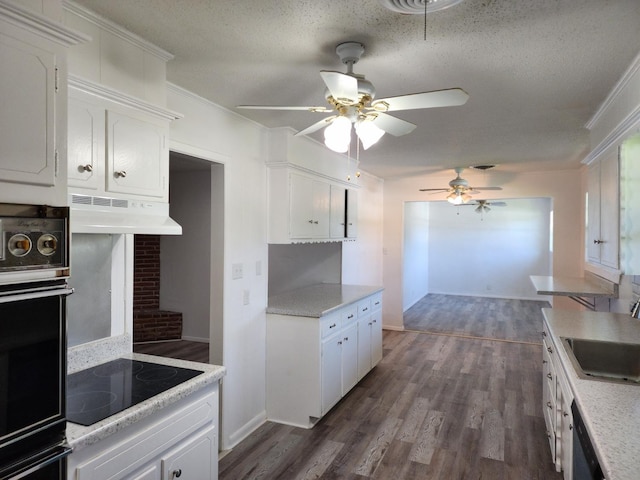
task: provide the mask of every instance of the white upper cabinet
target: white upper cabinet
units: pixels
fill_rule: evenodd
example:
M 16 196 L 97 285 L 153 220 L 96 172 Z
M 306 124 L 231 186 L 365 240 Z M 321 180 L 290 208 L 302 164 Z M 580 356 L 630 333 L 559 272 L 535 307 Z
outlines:
M 269 168 L 269 243 L 290 243 L 320 241 L 333 241 L 346 239 L 349 230 L 345 228 L 347 218 L 356 218 L 357 214 L 353 212 L 348 216 L 346 187 L 305 172 L 297 172 L 293 168 Z M 355 231 L 352 226 L 350 239 L 355 237 Z M 357 208 L 356 203 L 350 208 Z
M 133 106 L 129 107 L 121 103 L 128 98 L 118 93 L 72 78 L 68 112 L 68 184 L 73 193 L 96 194 L 119 198 L 145 198 L 157 201 L 168 202 L 168 181 L 169 151 L 168 147 L 169 121 L 178 117 L 174 113 L 157 108 L 152 113 Z M 103 95 L 97 97 L 96 91 Z
M 0 60 L 2 67 L 0 78 L 1 105 L 0 114 L 0 182 L 7 183 L 1 187 L 0 201 L 61 204 L 66 203 L 66 127 L 66 53 L 68 47 L 88 39 L 41 15 L 13 3 L 0 1 Z
M 357 191 L 353 189 L 348 189 L 346 193 L 346 238 L 353 239 L 357 237 L 358 215 L 358 202 Z

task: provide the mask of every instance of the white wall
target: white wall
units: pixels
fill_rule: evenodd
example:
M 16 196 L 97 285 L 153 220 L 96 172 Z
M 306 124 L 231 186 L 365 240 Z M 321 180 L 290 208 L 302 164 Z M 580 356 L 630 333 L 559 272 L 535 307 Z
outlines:
M 553 275 L 578 276 L 583 275 L 584 243 L 584 206 L 582 190 L 582 177 L 579 170 L 528 173 L 524 174 L 502 173 L 498 170 L 490 173 L 479 173 L 468 170 L 462 175 L 473 185 L 495 185 L 504 188 L 499 192 L 492 192 L 484 197 L 489 199 L 504 198 L 524 198 L 547 197 L 552 199 L 554 207 Z M 384 199 L 384 287 L 383 322 L 386 328 L 403 329 L 403 294 L 404 288 L 403 275 L 404 215 L 405 202 L 432 200 L 423 192 L 419 192 L 419 188 L 439 188 L 448 183 L 454 176 L 453 172 L 445 172 L 437 174 L 385 180 Z M 552 304 L 564 308 L 577 308 L 570 299 L 555 297 Z
M 429 247 L 431 239 L 429 230 L 430 216 L 429 204 L 425 202 L 407 202 L 404 207 L 403 258 L 403 311 L 405 311 L 430 292 L 429 277 L 429 264 L 430 252 Z
M 266 172 L 265 161 L 266 129 L 233 113 L 177 87 L 170 85 L 167 94 L 168 107 L 183 114 L 184 118 L 173 122 L 171 128 L 171 150 L 224 164 L 224 278 L 222 287 L 224 308 L 223 315 L 223 365 L 228 369 L 221 391 L 221 449 L 227 449 L 236 444 L 265 420 L 265 336 L 266 272 L 257 273 L 256 264 L 267 265 L 266 204 Z M 243 279 L 231 280 L 231 265 L 241 262 L 244 272 Z M 247 305 L 242 304 L 246 291 L 251 301 Z
M 430 202 L 429 241 L 429 293 L 539 300 L 528 275 L 551 275 L 550 229 L 551 203 L 549 198 L 530 199 L 507 199 L 504 207 L 497 206 L 482 214 L 475 212 L 476 206 L 455 207 L 446 202 Z

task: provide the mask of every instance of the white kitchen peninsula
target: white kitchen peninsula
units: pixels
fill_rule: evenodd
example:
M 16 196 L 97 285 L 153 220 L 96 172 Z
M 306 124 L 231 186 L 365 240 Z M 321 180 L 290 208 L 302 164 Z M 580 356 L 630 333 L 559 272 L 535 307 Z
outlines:
M 66 436 L 73 451 L 68 460 L 68 479 L 118 479 L 123 478 L 143 480 L 174 478 L 185 474 L 187 478 L 217 479 L 219 388 L 219 382 L 226 372 L 225 367 L 134 353 L 123 351 L 131 340 L 124 335 L 86 344 L 70 349 L 69 366 L 70 373 L 103 363 L 114 358 L 122 358 L 201 371 L 202 373 L 163 392 L 89 426 L 84 426 L 68 422 Z
M 382 287 L 333 284 L 319 284 L 298 289 L 269 298 L 267 314 L 267 416 L 269 420 L 310 429 L 382 359 Z

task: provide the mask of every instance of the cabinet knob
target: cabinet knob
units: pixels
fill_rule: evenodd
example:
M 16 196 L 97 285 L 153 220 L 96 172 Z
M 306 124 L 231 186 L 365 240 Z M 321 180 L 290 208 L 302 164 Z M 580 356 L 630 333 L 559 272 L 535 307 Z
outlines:
M 118 171 L 114 172 L 114 176 L 117 178 L 125 178 L 127 175 L 126 171 L 122 170 L 124 171 Z
M 563 416 L 566 417 L 568 416 L 568 413 L 567 412 L 563 412 Z
M 345 336 L 344 341 L 348 341 L 349 339 L 350 338 L 346 337 Z
M 569 430 L 573 430 L 573 425 L 571 424 L 569 424 Z
M 343 342 L 342 341 L 338 341 L 337 343 L 338 345 L 342 345 Z
M 181 469 L 177 469 L 172 472 L 172 478 L 177 478 L 181 477 L 182 473 Z
M 553 379 L 552 375 L 549 373 L 547 373 L 546 377 L 547 375 L 547 379 L 548 377 L 551 381 Z
M 605 242 L 602 240 L 594 240 L 593 243 L 596 244 L 601 244 Z
M 551 347 L 547 347 L 547 351 L 550 353 L 553 353 L 553 351 Z
M 549 402 L 547 402 L 546 405 L 549 409 L 552 409 L 553 408 L 551 403 Z
M 547 336 L 546 331 L 542 331 L 541 334 L 544 338 L 545 337 Z
M 542 363 L 545 364 L 548 362 L 545 360 L 543 360 Z
M 82 165 L 78 166 L 78 170 L 82 172 L 92 172 L 93 170 L 93 166 L 90 164 L 85 164 L 87 165 Z
M 308 219 L 308 223 L 313 224 L 313 220 L 311 218 L 309 221 Z
M 317 220 L 312 223 L 317 224 L 319 223 Z

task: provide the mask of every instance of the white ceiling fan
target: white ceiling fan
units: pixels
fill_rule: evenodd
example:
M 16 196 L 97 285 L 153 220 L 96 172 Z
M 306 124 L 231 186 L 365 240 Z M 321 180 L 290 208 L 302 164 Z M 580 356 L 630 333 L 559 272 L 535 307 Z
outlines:
M 482 200 L 478 200 L 472 203 L 463 204 L 463 206 L 476 206 L 474 211 L 477 213 L 485 213 L 491 210 L 490 206 L 493 207 L 502 207 L 507 206 L 507 203 L 503 201 L 494 201 Z
M 325 97 L 330 106 L 293 106 L 241 105 L 236 108 L 274 110 L 300 110 L 318 113 L 333 113 L 295 135 L 307 135 L 325 127 L 325 144 L 334 151 L 343 153 L 348 150 L 351 139 L 351 126 L 355 127 L 356 133 L 366 149 L 378 141 L 385 132 L 395 136 L 402 136 L 413 131 L 417 125 L 387 114 L 386 112 L 463 105 L 467 101 L 468 95 L 464 90 L 457 88 L 410 94 L 375 100 L 375 87 L 364 76 L 353 72 L 353 65 L 358 62 L 364 51 L 364 45 L 358 42 L 346 42 L 338 45 L 335 50 L 342 62 L 347 65 L 347 73 L 333 71 L 321 71 L 320 75 L 326 86 Z
M 419 191 L 442 192 L 448 193 L 446 200 L 455 205 L 465 204 L 471 200 L 471 196 L 477 191 L 502 190 L 502 187 L 471 187 L 468 181 L 460 177 L 461 173 L 465 169 L 461 167 L 456 167 L 455 171 L 457 175 L 455 179 L 451 180 L 448 188 L 429 188 L 419 189 Z

